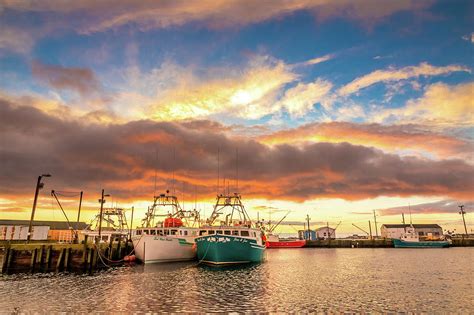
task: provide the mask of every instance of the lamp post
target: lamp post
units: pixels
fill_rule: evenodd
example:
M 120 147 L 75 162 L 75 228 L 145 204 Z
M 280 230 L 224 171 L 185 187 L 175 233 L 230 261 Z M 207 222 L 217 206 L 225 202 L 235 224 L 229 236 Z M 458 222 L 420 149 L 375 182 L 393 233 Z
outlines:
M 103 205 L 105 202 L 104 197 L 107 197 L 111 195 L 109 194 L 105 194 L 104 196 L 104 189 L 102 189 L 101 199 L 99 199 L 100 204 L 100 210 L 99 227 L 99 236 L 98 243 L 100 243 L 101 237 L 102 220 L 103 216 Z
M 39 194 L 39 190 L 44 187 L 44 183 L 40 182 L 43 177 L 51 177 L 51 175 L 49 174 L 43 174 L 39 176 L 38 177 L 35 193 L 34 199 L 31 216 L 29 224 L 27 239 L 27 243 L 28 242 L 31 240 L 32 228 L 32 224 L 33 222 L 36 209 L 38 194 Z

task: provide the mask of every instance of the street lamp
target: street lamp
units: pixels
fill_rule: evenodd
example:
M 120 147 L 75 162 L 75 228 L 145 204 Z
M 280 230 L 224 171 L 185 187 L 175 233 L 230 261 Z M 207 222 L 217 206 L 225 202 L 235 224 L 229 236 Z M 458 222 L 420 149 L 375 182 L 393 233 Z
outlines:
M 51 175 L 49 174 L 43 174 L 39 176 L 38 177 L 38 178 L 36 186 L 35 195 L 33 204 L 31 216 L 29 224 L 29 226 L 27 238 L 27 242 L 29 242 L 31 240 L 32 228 L 32 224 L 33 222 L 36 209 L 38 194 L 39 194 L 39 190 L 43 188 L 44 187 L 44 183 L 40 182 L 43 177 L 51 177 Z
M 103 210 L 103 204 L 107 201 L 103 199 L 105 198 L 103 197 L 108 197 L 111 195 L 109 194 L 104 194 L 104 189 L 102 189 L 101 199 L 99 199 L 100 204 L 100 210 L 99 227 L 99 238 L 98 242 L 100 243 L 101 239 L 101 230 L 102 226 Z

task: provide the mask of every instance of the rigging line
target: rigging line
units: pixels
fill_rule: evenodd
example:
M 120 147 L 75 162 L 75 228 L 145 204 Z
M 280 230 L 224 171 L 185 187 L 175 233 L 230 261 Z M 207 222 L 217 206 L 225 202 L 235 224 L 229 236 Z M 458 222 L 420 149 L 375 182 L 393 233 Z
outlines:
M 238 148 L 236 148 L 236 192 L 237 194 L 239 189 L 238 186 L 239 182 L 238 165 Z
M 175 195 L 176 197 L 175 184 L 175 167 L 176 153 L 176 149 L 174 146 L 173 151 L 173 157 L 172 174 L 172 187 L 173 195 Z
M 158 155 L 158 151 L 159 150 L 155 149 L 155 162 L 154 179 L 154 191 L 153 196 L 156 196 L 157 178 L 157 167 Z

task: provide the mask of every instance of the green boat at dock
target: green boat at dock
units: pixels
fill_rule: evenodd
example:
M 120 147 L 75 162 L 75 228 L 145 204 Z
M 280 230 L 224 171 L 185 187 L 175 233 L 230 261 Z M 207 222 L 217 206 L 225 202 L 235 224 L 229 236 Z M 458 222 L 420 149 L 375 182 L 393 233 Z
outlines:
M 223 264 L 233 264 L 257 262 L 263 262 L 265 250 L 265 245 L 259 245 L 256 240 L 240 236 L 226 235 L 209 235 L 196 238 L 195 241 L 197 245 L 197 256 L 199 260 L 204 263 L 214 264 L 218 265 Z
M 445 239 L 429 240 L 422 240 L 421 241 L 412 224 L 410 227 L 405 229 L 405 234 L 404 232 L 400 239 L 393 239 L 393 243 L 395 248 L 444 248 L 450 246 L 451 242 Z
M 256 263 L 264 261 L 266 245 L 263 232 L 260 228 L 252 226 L 252 222 L 246 212 L 241 200 L 241 196 L 236 193 L 232 195 L 218 195 L 214 209 L 212 214 L 207 221 L 207 225 L 200 228 L 200 235 L 195 240 L 198 260 L 203 263 L 216 265 L 250 263 Z M 225 221 L 219 221 L 220 225 L 215 224 L 220 216 L 225 217 Z M 227 215 L 223 212 L 227 210 Z

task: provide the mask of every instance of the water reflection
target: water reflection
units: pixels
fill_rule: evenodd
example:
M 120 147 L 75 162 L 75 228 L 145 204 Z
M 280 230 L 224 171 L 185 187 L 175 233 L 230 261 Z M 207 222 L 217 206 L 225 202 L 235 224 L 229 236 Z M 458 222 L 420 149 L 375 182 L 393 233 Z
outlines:
M 0 312 L 12 312 L 15 308 L 27 312 L 95 312 L 99 311 L 184 312 L 220 312 L 239 311 L 274 312 L 366 312 L 370 311 L 385 312 L 474 312 L 472 299 L 473 269 L 472 262 L 474 248 L 451 248 L 447 249 L 413 250 L 393 249 L 314 249 L 268 250 L 268 260 L 262 264 L 219 267 L 198 265 L 194 262 L 129 266 L 98 273 L 92 276 L 67 274 L 57 275 L 22 275 L 2 276 L 0 283 Z

